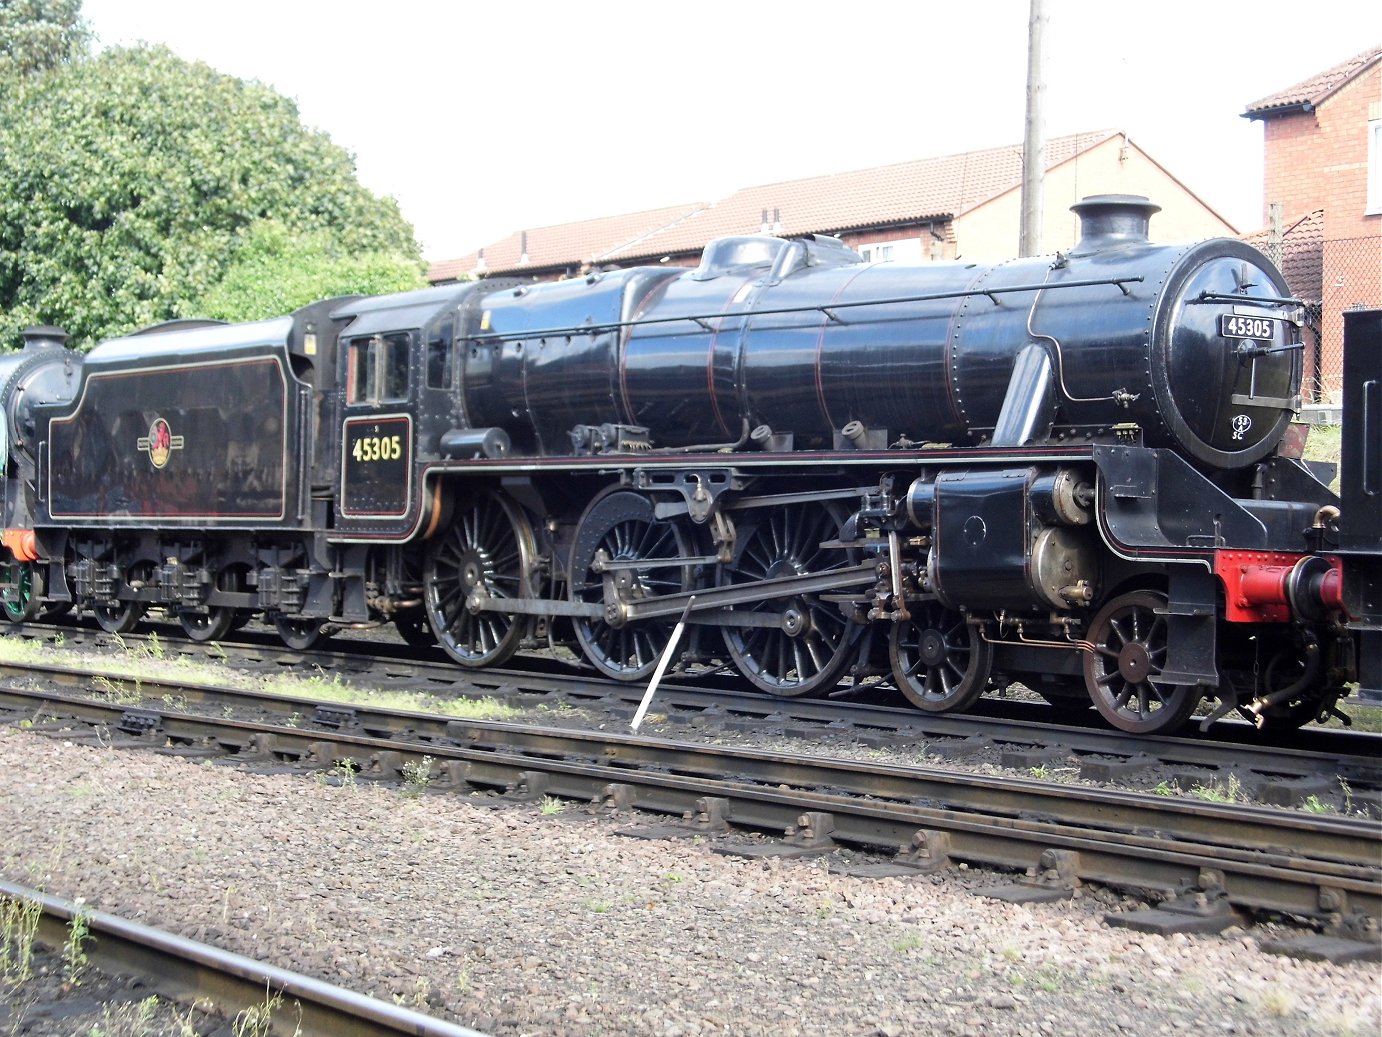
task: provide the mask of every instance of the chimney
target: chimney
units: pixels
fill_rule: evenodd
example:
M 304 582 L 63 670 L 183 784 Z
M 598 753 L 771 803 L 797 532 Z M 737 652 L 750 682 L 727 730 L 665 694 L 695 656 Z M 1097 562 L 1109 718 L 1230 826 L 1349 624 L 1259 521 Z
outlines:
M 519 261 L 520 265 L 527 265 L 530 261 L 528 251 L 528 233 L 526 230 L 521 233 L 521 252 Z
M 1150 218 L 1162 208 L 1139 195 L 1110 194 L 1087 197 L 1070 208 L 1081 219 L 1081 238 L 1071 251 L 1072 255 L 1088 254 L 1103 249 L 1147 242 Z
M 47 348 L 65 348 L 69 335 L 63 329 L 50 325 L 28 327 L 21 332 L 24 343 L 24 352 L 32 352 Z

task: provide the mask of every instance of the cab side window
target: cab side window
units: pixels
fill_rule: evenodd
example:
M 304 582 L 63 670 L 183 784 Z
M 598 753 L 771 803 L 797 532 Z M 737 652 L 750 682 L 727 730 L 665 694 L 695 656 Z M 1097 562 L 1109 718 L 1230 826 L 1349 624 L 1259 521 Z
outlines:
M 407 331 L 350 340 L 347 358 L 347 404 L 395 402 L 406 400 L 408 394 L 410 343 L 411 335 Z
M 426 353 L 427 363 L 427 384 L 429 388 L 442 389 L 452 389 L 455 383 L 455 352 L 453 348 L 453 318 L 449 316 L 432 328 L 428 336 Z

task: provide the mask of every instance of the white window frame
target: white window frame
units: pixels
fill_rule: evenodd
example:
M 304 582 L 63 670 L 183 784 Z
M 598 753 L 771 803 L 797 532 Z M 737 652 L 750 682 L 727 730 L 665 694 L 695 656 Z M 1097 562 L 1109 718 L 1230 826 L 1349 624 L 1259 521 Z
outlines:
M 925 257 L 919 238 L 914 236 L 905 238 L 871 242 L 858 245 L 854 247 L 864 258 L 866 262 L 893 262 L 914 263 L 922 261 Z
M 1368 155 L 1365 215 L 1375 215 L 1382 214 L 1382 119 L 1375 119 L 1368 122 Z

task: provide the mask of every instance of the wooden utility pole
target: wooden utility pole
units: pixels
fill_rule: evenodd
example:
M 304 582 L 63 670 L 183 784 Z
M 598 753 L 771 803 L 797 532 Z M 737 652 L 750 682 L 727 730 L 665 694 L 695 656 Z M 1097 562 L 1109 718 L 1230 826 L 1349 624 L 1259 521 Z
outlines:
M 1045 158 L 1042 110 L 1045 88 L 1042 70 L 1042 51 L 1046 18 L 1043 0 L 1030 0 L 1028 64 L 1022 182 L 1021 221 L 1019 240 L 1019 256 L 1026 257 L 1040 254 L 1042 247 L 1042 220 L 1044 208 L 1044 178 Z

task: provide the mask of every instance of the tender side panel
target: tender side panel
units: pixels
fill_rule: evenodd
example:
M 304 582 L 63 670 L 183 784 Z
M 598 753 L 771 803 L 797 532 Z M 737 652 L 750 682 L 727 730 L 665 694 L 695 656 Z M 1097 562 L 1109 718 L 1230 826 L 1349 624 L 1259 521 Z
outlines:
M 248 521 L 275 523 L 288 519 L 296 490 L 296 473 L 287 454 L 295 424 L 286 374 L 278 357 L 262 357 L 90 373 L 74 412 L 51 420 L 47 460 L 50 518 L 55 521 L 127 524 L 158 519 L 233 525 Z

